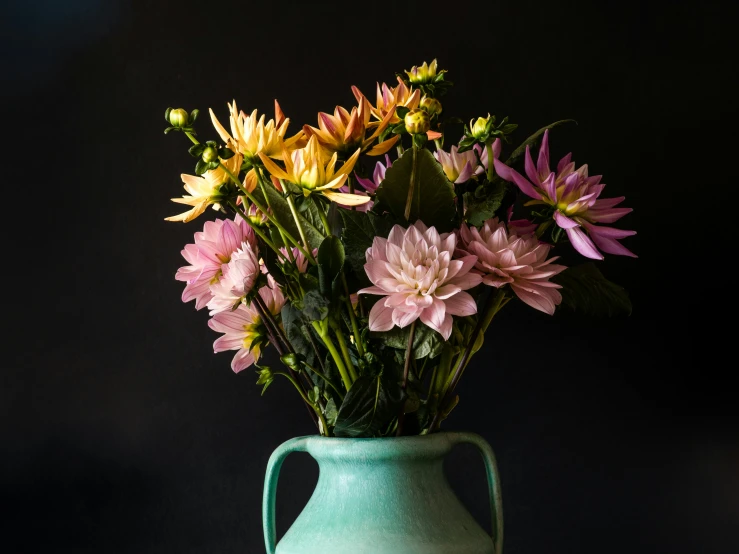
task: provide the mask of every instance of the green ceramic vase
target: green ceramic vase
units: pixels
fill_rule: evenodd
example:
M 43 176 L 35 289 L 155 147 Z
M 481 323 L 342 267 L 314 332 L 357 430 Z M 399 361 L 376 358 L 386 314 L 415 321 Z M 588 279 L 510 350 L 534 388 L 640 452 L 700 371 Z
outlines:
M 493 451 L 484 439 L 475 434 L 450 432 L 414 437 L 367 439 L 327 438 L 315 436 L 297 438 L 287 441 L 275 450 L 268 463 L 263 500 L 263 522 L 267 554 L 501 554 L 503 538 L 503 520 L 498 472 Z M 486 467 L 493 523 L 493 538 L 486 533 L 463 506 L 449 485 L 443 471 L 443 460 L 455 444 L 472 443 L 481 453 Z M 286 456 L 293 452 L 308 452 L 318 463 L 320 472 L 317 486 L 305 508 L 281 540 L 276 545 L 275 500 L 279 470 Z

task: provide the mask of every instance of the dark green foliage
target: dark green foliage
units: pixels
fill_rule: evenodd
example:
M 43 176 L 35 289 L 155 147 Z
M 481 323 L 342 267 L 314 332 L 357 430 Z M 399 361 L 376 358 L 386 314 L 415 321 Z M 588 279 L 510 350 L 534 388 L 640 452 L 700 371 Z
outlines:
M 571 267 L 551 279 L 562 286 L 561 292 L 563 297 L 562 304 L 568 308 L 592 316 L 611 316 L 624 314 L 631 315 L 632 305 L 628 295 L 624 288 L 606 279 L 593 262 L 589 262 L 578 266 Z

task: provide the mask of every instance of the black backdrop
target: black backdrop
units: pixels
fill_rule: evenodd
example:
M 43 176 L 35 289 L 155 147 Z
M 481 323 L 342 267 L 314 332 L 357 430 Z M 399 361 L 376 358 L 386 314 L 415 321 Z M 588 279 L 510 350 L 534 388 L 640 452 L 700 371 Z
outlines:
M 731 41 L 722 7 L 706 2 L 657 5 L 594 2 L 298 3 L 44 0 L 17 4 L 3 16 L 3 96 L 5 244 L 3 311 L 5 315 L 0 398 L 0 550 L 12 553 L 39 552 L 262 552 L 260 507 L 263 472 L 270 453 L 282 440 L 315 431 L 291 389 L 279 382 L 262 399 L 253 372 L 231 373 L 228 354 L 212 355 L 207 315 L 179 302 L 181 287 L 172 277 L 182 262 L 178 252 L 203 222 L 185 225 L 162 221 L 178 209 L 168 198 L 182 194 L 178 174 L 192 170 L 185 137 L 162 135 L 166 106 L 225 110 L 225 102 L 235 97 L 243 108 L 270 112 L 275 95 L 295 124 L 315 121 L 315 112 L 353 103 L 352 83 L 373 96 L 374 81 L 392 81 L 394 72 L 437 56 L 457 84 L 444 102 L 446 112 L 468 119 L 491 111 L 519 123 L 519 140 L 547 122 L 572 117 L 580 124 L 553 133 L 554 158 L 571 150 L 608 184 L 608 197 L 624 193 L 634 211 L 622 224 L 640 232 L 625 243 L 640 255 L 638 260 L 609 256 L 599 267 L 632 293 L 634 315 L 610 320 L 544 315 L 519 305 L 506 308 L 460 387 L 461 403 L 447 427 L 480 432 L 495 447 L 503 477 L 507 553 L 736 552 L 739 546 L 739 441 L 736 434 L 735 391 L 706 336 L 717 325 L 700 307 L 727 304 L 735 277 L 712 255 L 718 223 L 707 195 L 729 184 L 733 159 L 713 157 L 736 107 L 727 94 L 737 70 L 724 53 Z M 285 530 L 309 496 L 318 471 L 310 460 L 296 455 L 283 467 L 278 512 L 279 529 Z M 461 447 L 448 461 L 449 477 L 476 518 L 488 522 L 482 466 L 475 452 Z

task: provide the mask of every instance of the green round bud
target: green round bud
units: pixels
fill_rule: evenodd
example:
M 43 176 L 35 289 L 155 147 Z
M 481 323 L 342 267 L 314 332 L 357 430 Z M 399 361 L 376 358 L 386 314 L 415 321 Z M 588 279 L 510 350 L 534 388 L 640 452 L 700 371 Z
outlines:
M 487 118 L 479 117 L 475 122 L 471 122 L 470 129 L 471 134 L 473 138 L 480 139 L 484 139 L 487 133 L 487 125 L 490 117 L 489 114 Z
M 294 370 L 299 368 L 299 360 L 296 354 L 292 353 L 289 353 L 282 356 L 281 359 L 282 363 Z
M 183 127 L 188 123 L 189 115 L 187 111 L 181 108 L 179 109 L 174 109 L 169 112 L 169 121 L 172 126 L 177 127 Z
M 420 103 L 420 108 L 426 111 L 429 115 L 433 116 L 442 113 L 442 104 L 438 99 L 430 97 L 424 96 Z
M 411 134 L 425 134 L 430 128 L 430 118 L 428 113 L 421 109 L 413 109 L 407 113 L 404 119 L 406 130 Z
M 213 162 L 218 160 L 218 153 L 217 149 L 211 146 L 207 146 L 203 151 L 202 156 L 202 160 L 207 163 Z

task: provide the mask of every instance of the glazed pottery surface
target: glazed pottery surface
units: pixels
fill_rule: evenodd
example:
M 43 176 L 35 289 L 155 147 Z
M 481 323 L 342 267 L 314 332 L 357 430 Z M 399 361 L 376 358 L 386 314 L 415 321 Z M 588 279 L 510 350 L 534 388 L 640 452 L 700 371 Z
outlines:
M 502 513 L 498 473 L 493 451 L 485 440 L 474 434 L 449 432 L 424 436 L 371 439 L 328 438 L 315 436 L 292 439 L 279 447 L 269 460 L 264 492 L 263 521 L 267 554 L 500 554 L 502 546 Z M 444 476 L 443 460 L 455 444 L 471 443 L 480 450 L 486 466 L 493 519 L 493 539 L 486 533 L 461 504 Z M 286 456 L 292 452 L 307 452 L 318 462 L 320 474 L 315 491 L 300 515 L 276 546 L 275 499 L 279 470 Z

